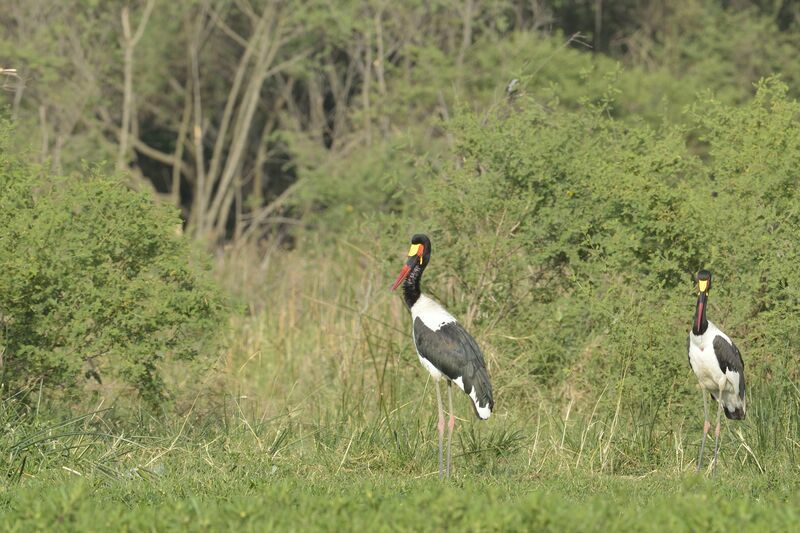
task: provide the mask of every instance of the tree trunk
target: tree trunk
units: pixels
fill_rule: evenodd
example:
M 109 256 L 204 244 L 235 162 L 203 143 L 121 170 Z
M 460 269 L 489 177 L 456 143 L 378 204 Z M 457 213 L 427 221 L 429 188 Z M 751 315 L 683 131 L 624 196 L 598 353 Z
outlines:
M 128 6 L 123 7 L 121 14 L 121 21 L 123 32 L 124 59 L 123 70 L 124 81 L 123 86 L 123 96 L 121 133 L 117 161 L 117 168 L 121 171 L 127 169 L 127 156 L 129 148 L 129 138 L 134 95 L 133 90 L 133 72 L 134 50 L 143 34 L 154 5 L 154 0 L 148 0 L 143 14 L 136 31 L 132 34 L 131 30 Z

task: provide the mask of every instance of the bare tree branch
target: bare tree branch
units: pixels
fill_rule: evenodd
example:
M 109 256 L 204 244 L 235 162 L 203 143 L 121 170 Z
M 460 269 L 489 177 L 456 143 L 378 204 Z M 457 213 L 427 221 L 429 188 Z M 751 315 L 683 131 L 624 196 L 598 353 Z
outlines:
M 49 150 L 49 130 L 47 126 L 47 107 L 44 105 L 39 105 L 39 114 L 41 134 L 40 155 L 40 162 L 43 163 L 47 158 Z
M 251 76 L 237 112 L 232 138 L 224 166 L 220 175 L 213 200 L 210 205 L 207 221 L 207 229 L 212 230 L 217 234 L 221 233 L 232 198 L 227 196 L 227 190 L 231 185 L 233 179 L 241 170 L 243 162 L 243 155 L 253 118 L 259 102 L 261 89 L 266 78 L 269 68 L 282 44 L 283 19 L 276 14 L 275 2 L 264 8 L 270 19 L 277 19 L 269 30 L 262 34 Z
M 190 90 L 184 90 L 184 107 L 181 121 L 176 141 L 175 151 L 173 155 L 172 172 L 172 184 L 170 190 L 173 204 L 178 208 L 180 205 L 180 194 L 181 174 L 187 174 L 184 171 L 183 154 L 185 143 L 184 145 L 192 114 L 192 94 Z M 187 83 L 192 83 L 190 77 Z
M 265 8 L 238 64 L 226 102 L 213 150 L 208 174 L 211 181 L 215 181 L 222 163 L 223 150 L 228 139 L 228 130 L 247 70 L 256 49 L 261 43 L 269 23 L 270 15 L 269 10 Z M 202 190 L 201 194 L 208 195 L 207 191 Z M 202 231 L 204 227 L 198 228 Z
M 457 58 L 457 69 L 461 71 L 467 50 L 472 42 L 472 25 L 474 0 L 467 0 L 462 11 L 462 40 Z
M 363 126 L 366 136 L 366 141 L 368 145 L 372 144 L 371 128 L 370 97 L 371 84 L 372 52 L 371 36 L 368 32 L 365 37 L 366 41 L 362 69 L 362 103 L 364 114 L 364 121 Z
M 379 10 L 374 17 L 375 29 L 376 33 L 377 57 L 372 63 L 375 68 L 376 76 L 378 83 L 379 92 L 381 96 L 380 100 L 381 104 L 386 100 L 387 90 L 384 73 L 384 63 L 385 57 L 384 47 L 383 26 L 382 22 L 383 12 Z M 389 128 L 388 118 L 381 108 L 380 119 L 381 130 L 383 135 L 387 135 Z
M 195 162 L 195 170 L 197 178 L 192 213 L 192 217 L 195 227 L 199 230 L 205 225 L 206 203 L 206 177 L 203 147 L 202 105 L 200 91 L 199 57 L 199 49 L 201 45 L 202 29 L 202 22 L 205 15 L 206 4 L 197 17 L 193 37 L 188 43 L 190 64 L 193 110 L 193 127 L 192 134 Z
M 210 12 L 211 17 L 216 25 L 229 37 L 243 48 L 247 48 L 249 44 L 247 40 L 234 31 L 220 16 L 215 10 L 211 9 Z
M 121 14 L 121 21 L 123 32 L 124 60 L 124 67 L 123 74 L 124 78 L 121 135 L 117 161 L 117 167 L 121 170 L 127 168 L 126 158 L 129 146 L 129 135 L 131 127 L 131 118 L 133 103 L 133 72 L 134 50 L 143 34 L 149 18 L 155 4 L 155 0 L 148 0 L 144 12 L 135 32 L 132 36 L 131 31 L 129 11 L 127 6 L 123 7 Z
M 130 142 L 133 149 L 156 161 L 178 168 L 180 173 L 187 176 L 192 176 L 191 169 L 179 158 L 175 155 L 169 154 L 156 149 L 148 145 L 137 136 L 130 136 Z M 122 129 L 116 126 L 110 116 L 109 111 L 103 108 L 98 108 L 97 112 L 101 121 L 103 126 L 119 140 L 122 136 Z
M 260 18 L 256 13 L 254 9 L 248 0 L 234 0 L 234 2 L 244 14 L 254 22 L 258 23 L 257 22 Z
M 262 223 L 266 220 L 278 209 L 283 206 L 287 199 L 297 191 L 302 182 L 298 180 L 287 188 L 276 198 L 269 204 L 261 208 L 260 212 L 254 215 L 247 229 L 243 233 L 239 243 L 244 244 L 256 237 L 256 233 Z

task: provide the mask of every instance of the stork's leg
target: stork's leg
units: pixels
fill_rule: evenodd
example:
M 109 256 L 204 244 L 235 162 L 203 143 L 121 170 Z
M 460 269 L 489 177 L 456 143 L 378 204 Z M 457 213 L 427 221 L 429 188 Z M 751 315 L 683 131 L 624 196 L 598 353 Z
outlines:
M 718 407 L 716 420 L 715 439 L 715 447 L 713 465 L 713 471 L 716 475 L 717 460 L 719 445 L 720 432 L 721 427 L 720 425 L 722 409 L 723 409 L 722 396 L 724 389 L 725 385 L 725 381 L 722 381 L 719 386 L 718 399 Z
M 436 389 L 438 412 L 438 434 L 439 452 L 438 456 L 439 472 L 439 478 L 443 478 L 443 441 L 445 420 L 439 382 L 438 380 L 434 380 Z
M 708 405 L 708 401 L 707 394 L 705 390 L 701 388 L 701 393 L 703 397 L 704 407 L 704 419 L 703 436 L 700 448 L 698 461 L 697 464 L 697 471 L 699 472 L 702 468 L 702 464 L 704 452 L 704 449 L 707 438 L 708 433 L 711 425 L 709 419 Z
M 449 479 L 451 466 L 451 449 L 452 437 L 455 421 L 452 397 L 452 382 L 448 382 L 449 417 L 448 426 L 447 452 L 446 475 Z

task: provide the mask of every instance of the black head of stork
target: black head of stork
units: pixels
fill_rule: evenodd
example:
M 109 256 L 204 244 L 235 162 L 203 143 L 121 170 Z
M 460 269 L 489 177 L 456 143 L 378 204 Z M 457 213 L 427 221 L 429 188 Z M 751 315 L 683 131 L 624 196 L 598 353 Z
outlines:
M 420 279 L 429 262 L 431 253 L 431 241 L 426 235 L 418 234 L 412 237 L 411 244 L 406 262 L 392 287 L 393 291 L 403 283 L 404 300 L 412 315 L 412 336 L 420 361 L 433 377 L 435 384 L 439 417 L 439 476 L 443 476 L 442 461 L 443 435 L 445 422 L 439 380 L 447 380 L 450 417 L 448 425 L 447 464 L 446 474 L 449 478 L 451 457 L 451 442 L 455 419 L 452 403 L 451 386 L 453 382 L 468 395 L 472 402 L 475 413 L 482 420 L 489 418 L 494 406 L 491 385 L 482 352 L 474 339 L 442 305 L 420 291 Z
M 431 243 L 429 238 L 423 234 L 415 234 L 411 240 L 411 245 L 406 262 L 393 285 L 391 290 L 395 290 L 399 285 L 405 281 L 404 290 L 404 294 L 406 305 L 410 308 L 414 305 L 421 295 L 419 284 L 423 273 L 429 262 L 431 254 Z
M 698 472 L 701 468 L 705 441 L 711 426 L 709 416 L 706 392 L 718 403 L 715 438 L 714 468 L 716 471 L 720 431 L 720 416 L 723 410 L 727 418 L 738 420 L 744 419 L 746 410 L 746 392 L 743 361 L 739 350 L 729 337 L 712 322 L 706 318 L 709 294 L 712 286 L 712 274 L 707 270 L 700 270 L 696 277 L 698 294 L 694 317 L 688 340 L 688 357 L 689 363 L 700 384 L 704 402 L 704 431 L 697 466 Z

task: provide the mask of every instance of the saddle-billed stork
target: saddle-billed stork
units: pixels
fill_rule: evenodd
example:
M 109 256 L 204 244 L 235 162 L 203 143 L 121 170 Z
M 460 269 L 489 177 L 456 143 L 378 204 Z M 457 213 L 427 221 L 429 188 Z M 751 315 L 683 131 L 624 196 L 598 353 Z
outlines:
M 711 284 L 711 273 L 706 270 L 700 270 L 697 275 L 698 295 L 694 320 L 688 339 L 688 361 L 698 379 L 703 397 L 705 417 L 703 435 L 697 466 L 697 471 L 701 470 L 705 443 L 710 427 L 707 398 L 705 393 L 707 390 L 718 405 L 715 434 L 715 447 L 713 464 L 714 472 L 716 469 L 720 431 L 720 415 L 724 408 L 727 419 L 744 420 L 746 412 L 746 391 L 744 373 L 744 364 L 739 350 L 727 335 L 705 317 Z
M 448 429 L 446 474 L 449 479 L 451 460 L 451 443 L 455 420 L 452 401 L 451 386 L 453 382 L 469 396 L 479 419 L 484 420 L 490 418 L 494 405 L 492 390 L 483 355 L 474 338 L 437 302 L 420 291 L 420 281 L 431 255 L 431 241 L 426 235 L 418 234 L 412 237 L 408 258 L 392 287 L 394 291 L 402 282 L 405 302 L 412 315 L 412 335 L 420 361 L 433 378 L 436 390 L 439 420 L 438 425 L 439 449 L 439 478 L 443 478 L 443 441 L 445 420 L 439 382 L 443 378 L 448 384 L 449 418 Z

